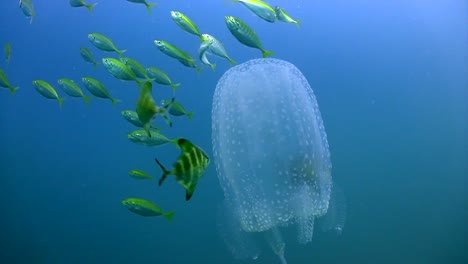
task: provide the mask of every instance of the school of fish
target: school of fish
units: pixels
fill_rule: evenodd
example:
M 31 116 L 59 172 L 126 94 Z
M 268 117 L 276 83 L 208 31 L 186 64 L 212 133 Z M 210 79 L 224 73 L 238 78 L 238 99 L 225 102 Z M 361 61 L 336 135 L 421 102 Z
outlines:
M 154 66 L 145 66 L 133 58 L 122 56 L 128 51 L 115 44 L 111 38 L 100 32 L 90 32 L 87 37 L 92 47 L 108 54 L 117 53 L 117 57 L 105 56 L 99 61 L 95 59 L 94 55 L 90 48 L 81 46 L 79 52 L 85 63 L 91 64 L 96 67 L 101 64 L 112 76 L 120 80 L 135 82 L 139 88 L 139 95 L 136 101 L 135 109 L 121 110 L 121 116 L 137 128 L 126 135 L 132 143 L 151 147 L 171 143 L 182 151 L 174 161 L 171 169 L 167 168 L 155 157 L 156 165 L 161 169 L 162 175 L 157 183 L 161 185 L 168 175 L 174 175 L 176 180 L 185 190 L 185 199 L 189 200 L 193 195 L 197 185 L 210 163 L 210 159 L 203 149 L 186 138 L 169 138 L 161 132 L 160 128 L 153 125 L 156 116 L 161 116 L 169 128 L 172 124 L 171 116 L 185 116 L 191 120 L 194 112 L 186 110 L 184 106 L 176 99 L 176 91 L 181 84 L 173 81 L 165 71 Z M 197 56 L 193 56 L 188 52 L 165 40 L 157 39 L 153 41 L 156 48 L 169 57 L 178 61 L 185 67 L 193 68 L 199 73 L 205 64 L 215 71 L 216 64 L 210 61 L 213 55 L 226 60 L 231 65 L 237 64 L 235 60 L 231 57 L 221 41 L 210 34 L 202 32 L 188 16 L 178 11 L 171 11 L 169 15 L 179 28 L 197 37 L 200 42 Z M 97 98 L 108 99 L 114 104 L 121 101 L 113 97 L 102 82 L 92 76 L 82 76 L 81 83 L 91 95 L 85 94 L 77 81 L 64 77 L 56 80 L 58 87 L 68 96 L 72 98 L 81 98 L 88 105 L 91 98 Z M 260 50 L 263 57 L 271 56 L 275 53 L 264 48 L 255 30 L 240 18 L 226 14 L 225 21 L 228 30 L 237 41 L 245 46 Z M 240 3 L 261 19 L 270 23 L 279 21 L 299 25 L 300 21 L 293 18 L 283 9 L 278 6 L 273 7 L 264 1 L 254 0 L 232 0 L 236 3 Z M 151 201 L 141 198 L 128 197 L 120 201 L 129 211 L 142 216 L 165 216 L 170 222 L 174 213 L 163 211 L 160 206 Z M 31 81 L 34 88 L 44 98 L 56 100 L 61 108 L 66 97 L 61 96 L 50 80 L 35 79 Z M 163 99 L 159 106 L 153 95 L 153 84 L 171 87 L 173 92 L 172 98 Z M 32 24 L 36 15 L 33 0 L 19 0 L 19 8 Z M 7 88 L 14 94 L 20 88 L 11 84 L 4 70 L 0 67 L 0 87 Z M 153 181 L 155 177 L 139 169 L 132 169 L 127 173 L 133 179 Z M 84 0 L 69 0 L 70 6 L 75 8 L 84 7 L 91 13 L 98 3 L 88 3 Z M 11 44 L 7 42 L 4 49 L 6 67 L 14 63 L 11 58 L 12 50 Z M 128 2 L 145 5 L 149 15 L 156 4 L 142 0 L 125 0 Z M 202 65 L 198 65 L 197 57 Z

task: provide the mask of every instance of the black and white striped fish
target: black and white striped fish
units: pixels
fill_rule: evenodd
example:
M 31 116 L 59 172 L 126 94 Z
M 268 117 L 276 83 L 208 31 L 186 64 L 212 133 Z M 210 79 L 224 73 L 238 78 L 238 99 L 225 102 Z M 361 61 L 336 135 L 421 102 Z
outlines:
M 200 178 L 202 177 L 206 169 L 210 162 L 208 155 L 200 148 L 188 140 L 183 138 L 177 139 L 177 144 L 181 149 L 182 151 L 180 155 L 173 165 L 173 169 L 171 170 L 166 169 L 158 160 L 157 157 L 155 160 L 162 170 L 163 174 L 159 182 L 160 186 L 168 175 L 176 175 L 176 181 L 183 186 L 186 190 L 186 200 L 190 199 Z

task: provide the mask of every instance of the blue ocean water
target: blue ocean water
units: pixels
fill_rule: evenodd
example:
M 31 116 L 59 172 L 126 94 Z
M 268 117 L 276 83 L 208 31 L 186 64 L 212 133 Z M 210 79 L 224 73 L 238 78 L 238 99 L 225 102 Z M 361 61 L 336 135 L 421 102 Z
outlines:
M 134 83 L 117 80 L 100 65 L 95 69 L 81 59 L 79 52 L 80 45 L 90 48 L 97 59 L 116 55 L 96 50 L 86 38 L 89 32 L 100 32 L 112 38 L 119 48 L 128 50 L 125 54 L 148 66 L 156 66 L 165 70 L 174 81 L 181 83 L 176 98 L 195 113 L 191 122 L 184 117 L 173 118 L 174 126 L 163 130 L 170 137 L 187 137 L 211 154 L 211 101 L 217 81 L 230 66 L 226 60 L 215 58 L 216 70 L 204 68 L 200 74 L 161 53 L 153 44 L 154 39 L 164 39 L 197 56 L 199 40 L 177 27 L 170 17 L 170 10 L 179 10 L 195 21 L 199 29 L 218 38 L 238 64 L 261 56 L 260 52 L 242 45 L 230 34 L 224 22 L 224 15 L 238 16 L 254 28 L 266 48 L 275 52 L 274 57 L 286 60 L 296 65 L 307 78 L 316 95 L 327 133 L 333 165 L 333 176 L 347 196 L 347 223 L 341 236 L 316 231 L 312 243 L 304 246 L 288 240 L 285 256 L 290 263 L 468 263 L 468 53 L 468 4 L 461 0 L 433 1 L 414 0 L 400 1 L 269 1 L 273 5 L 281 5 L 291 15 L 302 20 L 300 28 L 286 23 L 266 23 L 243 6 L 226 1 L 160 1 L 149 16 L 144 6 L 121 0 L 101 0 L 91 15 L 85 8 L 71 8 L 67 1 L 37 1 L 35 3 L 36 15 L 31 25 L 14 1 L 1 1 L 0 44 L 11 43 L 11 62 L 0 64 L 12 83 L 20 88 L 13 97 L 7 89 L 0 89 L 0 246 L 0 263 L 236 263 L 216 231 L 216 209 L 223 197 L 213 165 L 209 167 L 190 201 L 186 202 L 184 190 L 171 177 L 159 188 L 156 183 L 135 181 L 126 174 L 129 169 L 140 168 L 158 177 L 161 172 L 154 162 L 155 156 L 169 167 L 180 152 L 172 146 L 148 147 L 132 144 L 125 135 L 134 128 L 121 117 L 120 110 L 134 108 L 138 90 Z M 44 79 L 55 85 L 58 78 L 67 77 L 80 82 L 81 76 L 92 76 L 105 83 L 111 94 L 123 102 L 113 106 L 108 100 L 92 98 L 88 107 L 78 98 L 67 98 L 60 110 L 56 101 L 44 99 L 30 84 L 33 79 Z M 164 210 L 176 210 L 172 224 L 163 218 L 145 218 L 132 213 L 120 204 L 121 199 L 131 195 L 156 201 Z M 279 263 L 273 253 L 266 251 L 256 260 L 244 263 Z M 154 85 L 154 94 L 158 101 L 171 95 L 171 88 Z

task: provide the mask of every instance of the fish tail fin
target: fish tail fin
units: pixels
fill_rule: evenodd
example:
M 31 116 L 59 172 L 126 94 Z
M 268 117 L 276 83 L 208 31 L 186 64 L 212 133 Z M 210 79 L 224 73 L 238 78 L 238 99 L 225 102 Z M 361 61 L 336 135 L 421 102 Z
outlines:
M 149 14 L 151 15 L 152 14 L 151 9 L 153 6 L 157 5 L 157 3 L 153 2 L 145 2 L 145 5 L 147 9 L 148 13 Z
M 110 98 L 111 101 L 114 106 L 116 103 L 117 103 L 121 101 L 121 100 L 114 98 Z
M 262 57 L 265 58 L 269 56 L 275 55 L 274 54 L 274 52 L 272 51 L 267 50 L 263 49 L 262 50 Z
M 34 14 L 30 16 L 30 24 L 34 23 L 33 22 L 34 17 L 35 15 Z
M 300 27 L 300 25 L 302 21 L 302 19 L 299 19 L 294 22 L 299 29 Z
M 210 65 L 211 69 L 214 71 L 216 67 L 216 65 L 217 64 L 213 63 L 211 64 Z
M 202 72 L 202 67 L 198 66 L 196 66 L 197 75 L 200 76 L 201 70 Z
M 92 13 L 93 8 L 98 4 L 97 1 L 96 3 L 88 4 L 85 5 L 89 12 Z
M 86 96 L 83 96 L 84 101 L 87 106 L 89 106 L 89 100 L 93 97 L 89 96 L 85 95 Z
M 170 212 L 162 214 L 167 218 L 169 222 L 172 222 L 172 218 L 175 213 L 176 212 L 172 211 Z
M 58 97 L 57 100 L 58 100 L 60 109 L 62 108 L 63 101 L 67 98 L 62 97 Z
M 231 58 L 228 58 L 228 60 L 231 65 L 235 65 L 236 63 L 236 61 Z
M 118 50 L 117 48 L 116 52 L 117 52 L 119 56 L 123 56 L 121 55 L 128 50 L 125 49 L 123 50 Z
M 170 142 L 172 143 L 178 147 L 179 147 L 178 142 L 178 141 L 183 138 L 180 137 L 176 137 L 178 138 L 171 139 Z
M 175 97 L 173 97 L 170 102 L 164 105 L 163 108 L 164 111 L 160 114 L 169 126 L 170 127 L 172 127 L 172 122 L 170 118 L 167 113 L 167 110 L 171 107 L 175 100 Z
M 170 171 L 165 168 L 159 161 L 156 157 L 155 159 L 156 163 L 157 163 L 163 172 L 163 174 L 158 182 L 158 184 L 160 187 L 162 183 L 170 173 Z
M 189 112 L 185 115 L 187 116 L 189 120 L 192 120 L 192 117 L 194 113 L 193 111 Z
M 171 86 L 173 90 L 173 91 L 174 96 L 177 88 L 178 87 L 180 86 L 180 83 L 171 83 Z
M 11 87 L 9 88 L 13 96 L 19 88 L 18 86 L 14 87 Z
M 135 81 L 136 81 L 139 88 L 143 88 L 146 83 L 150 81 L 148 80 L 143 80 L 135 79 Z

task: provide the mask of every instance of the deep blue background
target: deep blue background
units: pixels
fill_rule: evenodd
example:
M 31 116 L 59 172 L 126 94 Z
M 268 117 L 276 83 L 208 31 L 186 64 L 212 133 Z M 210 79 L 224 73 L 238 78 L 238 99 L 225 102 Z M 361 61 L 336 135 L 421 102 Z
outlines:
M 157 66 L 167 71 L 174 81 L 181 82 L 176 98 L 195 113 L 191 122 L 184 118 L 174 118 L 174 127 L 162 130 L 171 137 L 186 136 L 211 154 L 210 116 L 212 95 L 218 79 L 230 66 L 225 59 L 212 58 L 218 65 L 216 71 L 206 68 L 200 74 L 161 53 L 153 44 L 154 39 L 167 40 L 197 56 L 198 38 L 182 31 L 171 21 L 170 10 L 178 10 L 189 16 L 201 30 L 218 38 L 238 63 L 260 56 L 260 51 L 241 46 L 228 31 L 224 22 L 224 15 L 238 15 L 256 30 L 265 48 L 275 51 L 275 57 L 292 62 L 303 72 L 316 94 L 328 136 L 333 166 L 333 175 L 346 194 L 348 202 L 348 219 L 342 236 L 316 232 L 312 243 L 304 247 L 290 241 L 286 248 L 286 258 L 292 263 L 468 263 L 468 17 L 468 4 L 463 0 L 332 1 L 269 1 L 281 5 L 293 16 L 302 20 L 301 28 L 285 23 L 270 24 L 261 20 L 240 4 L 232 4 L 228 1 L 160 1 L 149 16 L 144 6 L 121 0 L 101 0 L 91 15 L 85 8 L 71 8 L 67 1 L 35 1 L 36 15 L 32 24 L 23 15 L 16 0 L 0 2 L 0 46 L 10 41 L 12 49 L 10 64 L 0 63 L 12 83 L 21 87 L 13 97 L 6 88 L 0 91 L 0 263 L 235 263 L 216 232 L 216 208 L 222 196 L 213 165 L 208 168 L 191 201 L 185 202 L 183 189 L 171 178 L 160 189 L 153 183 L 136 181 L 128 177 L 127 170 L 134 168 L 144 169 L 159 178 L 160 172 L 153 160 L 156 156 L 169 166 L 179 153 L 170 145 L 153 148 L 136 145 L 126 140 L 126 133 L 134 128 L 120 116 L 120 109 L 133 109 L 138 91 L 134 83 L 116 80 L 100 65 L 96 70 L 79 56 L 79 46 L 89 46 L 97 59 L 115 54 L 100 52 L 88 42 L 87 33 L 100 32 L 112 38 L 119 48 L 128 50 L 126 55 L 137 59 L 147 66 Z M 67 77 L 77 80 L 86 75 L 99 78 L 121 103 L 114 106 L 109 101 L 93 98 L 88 108 L 81 99 L 67 98 L 60 111 L 57 102 L 40 96 L 31 85 L 32 79 L 44 79 L 55 85 L 58 78 Z M 129 212 L 120 203 L 121 198 L 133 196 L 154 200 L 165 209 L 177 211 L 172 224 L 161 218 L 144 218 Z M 154 86 L 154 94 L 158 101 L 170 95 L 170 87 Z M 272 253 L 266 251 L 256 263 L 278 263 Z

